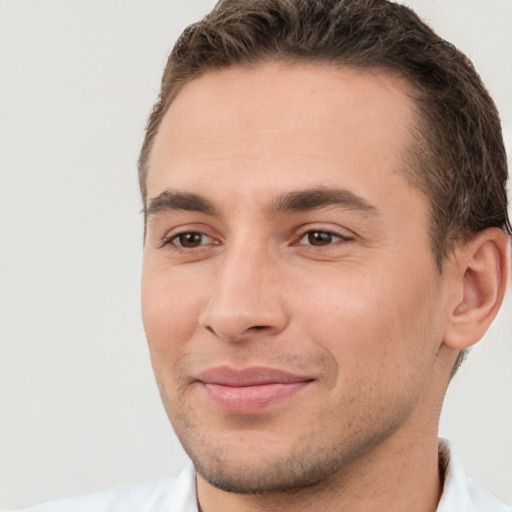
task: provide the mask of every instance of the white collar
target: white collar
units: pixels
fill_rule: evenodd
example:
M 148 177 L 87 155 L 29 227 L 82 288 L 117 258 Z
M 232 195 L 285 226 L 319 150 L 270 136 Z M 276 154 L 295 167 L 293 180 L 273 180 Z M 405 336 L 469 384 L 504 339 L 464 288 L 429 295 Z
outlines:
M 439 444 L 439 456 L 440 466 L 444 473 L 444 485 L 443 492 L 438 507 L 437 512 L 512 512 L 512 508 L 504 504 L 500 501 L 486 488 L 480 482 L 471 479 L 467 476 L 460 456 L 458 452 L 450 442 L 445 439 L 440 439 Z

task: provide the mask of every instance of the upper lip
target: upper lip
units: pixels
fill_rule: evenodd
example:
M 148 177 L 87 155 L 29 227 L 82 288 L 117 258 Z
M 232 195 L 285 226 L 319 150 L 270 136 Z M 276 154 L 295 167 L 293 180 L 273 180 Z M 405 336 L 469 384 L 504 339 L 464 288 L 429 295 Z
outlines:
M 212 384 L 235 387 L 242 387 L 255 386 L 269 384 L 289 384 L 303 382 L 314 380 L 310 377 L 297 375 L 287 371 L 268 367 L 253 367 L 238 369 L 227 366 L 217 366 L 205 370 L 199 373 L 196 380 L 208 384 Z

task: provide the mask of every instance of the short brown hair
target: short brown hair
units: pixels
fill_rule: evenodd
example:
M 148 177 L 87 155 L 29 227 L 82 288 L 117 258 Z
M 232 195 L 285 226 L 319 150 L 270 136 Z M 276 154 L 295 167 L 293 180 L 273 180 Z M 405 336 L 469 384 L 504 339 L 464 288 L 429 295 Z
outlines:
M 221 0 L 209 15 L 183 32 L 170 54 L 162 80 L 160 96 L 150 116 L 139 160 L 139 181 L 144 205 L 147 199 L 146 182 L 148 160 L 153 142 L 163 117 L 176 95 L 184 84 L 206 72 L 236 65 L 254 65 L 270 61 L 315 61 L 332 65 L 382 69 L 406 78 L 413 87 L 415 101 L 419 114 L 419 122 L 409 154 L 411 169 L 407 176 L 428 196 L 431 207 L 431 244 L 439 269 L 456 240 L 469 238 L 474 234 L 489 227 L 499 227 L 511 233 L 506 194 L 507 163 L 499 116 L 495 105 L 469 59 L 452 45 L 439 37 L 409 8 L 384 0 Z

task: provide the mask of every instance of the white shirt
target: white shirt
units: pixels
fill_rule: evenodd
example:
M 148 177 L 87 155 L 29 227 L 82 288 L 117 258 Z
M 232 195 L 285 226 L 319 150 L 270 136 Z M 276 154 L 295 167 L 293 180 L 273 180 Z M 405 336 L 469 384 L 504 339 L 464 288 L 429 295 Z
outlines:
M 18 512 L 198 512 L 196 500 L 195 473 L 191 464 L 175 479 L 167 479 L 156 483 L 120 489 L 79 497 L 63 499 L 44 503 Z M 460 456 L 447 441 L 440 441 L 440 457 L 445 475 L 444 488 L 437 512 L 512 512 L 512 508 L 502 503 L 480 483 L 467 477 Z

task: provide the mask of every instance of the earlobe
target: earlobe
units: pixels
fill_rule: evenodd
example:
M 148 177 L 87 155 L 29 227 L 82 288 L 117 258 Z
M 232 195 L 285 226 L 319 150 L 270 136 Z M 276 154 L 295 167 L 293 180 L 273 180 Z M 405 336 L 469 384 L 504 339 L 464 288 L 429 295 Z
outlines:
M 458 277 L 455 283 L 454 296 L 458 296 L 452 306 L 446 328 L 444 342 L 448 346 L 457 350 L 462 350 L 472 345 L 481 339 L 494 319 L 501 305 L 506 289 L 509 278 L 510 262 L 510 239 L 503 230 L 496 228 L 489 228 L 467 242 L 462 243 L 456 250 L 455 262 L 458 267 Z

